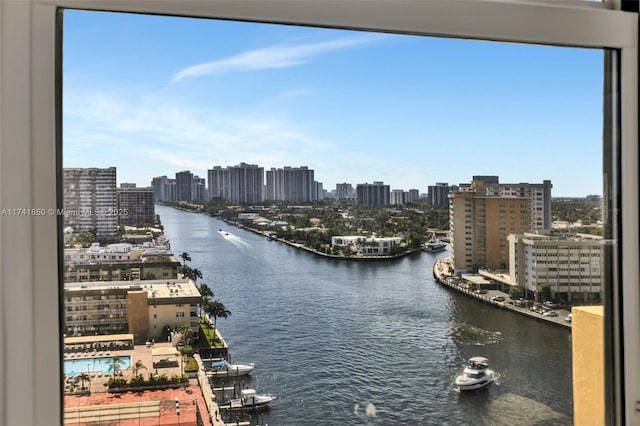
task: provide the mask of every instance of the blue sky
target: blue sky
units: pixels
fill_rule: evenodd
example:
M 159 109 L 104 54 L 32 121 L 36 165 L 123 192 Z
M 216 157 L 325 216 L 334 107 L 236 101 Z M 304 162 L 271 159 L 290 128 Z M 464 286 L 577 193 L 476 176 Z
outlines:
M 202 177 L 215 165 L 227 166 L 247 162 L 267 168 L 305 165 L 315 170 L 315 177 L 330 191 L 339 182 L 359 183 L 383 181 L 395 189 L 426 189 L 437 182 L 466 183 L 475 175 L 499 175 L 501 182 L 540 182 L 549 178 L 554 186 L 552 196 L 579 196 L 602 193 L 602 51 L 511 44 L 235 22 L 77 11 L 64 12 L 63 103 L 64 167 L 118 167 L 118 182 L 132 182 L 148 187 L 152 177 L 188 169 Z

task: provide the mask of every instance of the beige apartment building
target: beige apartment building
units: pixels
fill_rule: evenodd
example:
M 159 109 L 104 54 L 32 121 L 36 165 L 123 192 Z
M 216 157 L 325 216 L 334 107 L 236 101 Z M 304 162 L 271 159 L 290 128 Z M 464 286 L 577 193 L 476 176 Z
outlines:
M 144 343 L 147 338 L 159 339 L 165 326 L 175 329 L 188 325 L 193 332 L 194 339 L 199 339 L 199 330 L 197 309 L 202 300 L 201 295 L 193 281 L 181 279 L 164 280 L 126 281 L 64 283 L 64 305 L 65 309 L 63 329 L 67 337 L 91 335 L 118 334 L 132 333 L 136 344 Z
M 601 302 L 601 294 L 604 270 L 601 266 L 606 242 L 602 237 L 584 234 L 536 233 L 526 233 L 509 235 L 510 257 L 510 280 L 530 292 L 538 291 L 545 286 L 549 288 L 552 299 L 593 303 Z
M 507 269 L 509 265 L 509 252 L 508 235 L 515 233 L 520 234 L 531 230 L 531 198 L 526 196 L 504 195 L 495 190 L 497 183 L 497 177 L 474 177 L 473 182 L 462 190 L 449 193 L 450 206 L 451 255 L 455 271 L 472 271 L 479 268 L 498 269 Z

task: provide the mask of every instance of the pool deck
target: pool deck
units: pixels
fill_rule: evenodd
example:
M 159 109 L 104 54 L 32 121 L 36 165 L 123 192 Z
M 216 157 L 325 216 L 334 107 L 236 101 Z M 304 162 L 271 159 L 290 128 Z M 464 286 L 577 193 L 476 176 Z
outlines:
M 136 425 L 196 425 L 196 407 L 200 412 L 200 416 L 206 426 L 218 426 L 224 423 L 215 420 L 215 412 L 211 417 L 208 413 L 202 391 L 196 379 L 190 379 L 189 385 L 175 389 L 157 390 L 148 390 L 141 392 L 129 392 L 113 394 L 107 392 L 107 380 L 114 375 L 98 371 L 78 371 L 78 373 L 89 373 L 90 381 L 84 384 L 90 391 L 90 395 L 64 395 L 64 424 L 89 425 L 101 424 Z M 171 347 L 171 343 L 157 343 L 151 347 L 139 345 L 127 350 L 115 350 L 108 353 L 82 353 L 75 356 L 65 355 L 64 360 L 87 359 L 118 355 L 131 357 L 131 367 L 141 360 L 146 368 L 137 372 L 147 378 L 150 374 L 171 375 L 181 375 L 181 360 L 178 356 L 178 367 L 153 368 L 153 362 L 159 360 L 152 357 L 152 348 Z M 135 376 L 132 368 L 124 368 L 119 371 L 118 376 L 128 380 Z M 180 412 L 179 417 L 176 411 L 175 398 L 179 401 Z

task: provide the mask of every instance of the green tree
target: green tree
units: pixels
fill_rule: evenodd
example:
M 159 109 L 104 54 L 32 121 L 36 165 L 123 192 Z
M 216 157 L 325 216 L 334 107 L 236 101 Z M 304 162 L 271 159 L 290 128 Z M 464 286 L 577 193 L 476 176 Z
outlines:
M 190 326 L 185 324 L 181 326 L 178 330 L 179 334 L 181 335 L 181 339 L 184 344 L 188 344 L 193 336 L 193 332 Z
M 91 382 L 90 381 L 90 375 L 85 372 L 78 374 L 78 379 L 80 379 L 81 383 L 81 390 L 85 390 L 85 385 L 84 387 L 85 381 Z
M 232 313 L 218 300 L 213 300 L 207 299 L 203 306 L 204 311 L 211 317 L 213 317 L 214 327 L 214 337 L 216 334 L 216 330 L 217 318 L 228 318 Z
M 116 375 L 120 368 L 125 363 L 123 359 L 119 356 L 115 354 L 112 358 L 112 365 L 108 368 L 110 369 L 108 370 L 113 372 L 113 376 L 114 382 L 116 379 Z
M 509 290 L 509 296 L 512 300 L 516 300 L 523 297 L 524 291 L 523 293 L 523 288 L 519 286 L 512 286 Z
M 203 299 L 208 298 L 213 298 L 214 294 L 212 290 L 206 283 L 202 283 L 198 288 L 200 292 Z
M 190 262 L 192 260 L 189 254 L 190 253 L 184 252 L 178 256 L 183 259 L 183 265 L 186 265 L 186 262 Z
M 133 367 L 134 376 L 136 376 L 137 378 L 139 370 L 147 370 L 146 366 L 144 364 L 141 360 L 137 360 Z

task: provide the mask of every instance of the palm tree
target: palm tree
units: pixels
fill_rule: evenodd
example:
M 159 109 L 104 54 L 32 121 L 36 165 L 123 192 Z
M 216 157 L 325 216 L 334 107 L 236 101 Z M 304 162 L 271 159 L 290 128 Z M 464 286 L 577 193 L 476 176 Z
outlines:
M 183 259 L 183 265 L 187 264 L 185 263 L 191 261 L 191 257 L 190 256 L 187 252 L 184 252 L 178 256 Z
M 213 298 L 214 294 L 212 290 L 206 283 L 202 283 L 199 287 L 199 290 L 201 295 L 203 299 L 212 298 Z
M 90 378 L 89 374 L 82 372 L 84 373 L 81 373 L 77 376 L 79 380 L 80 378 L 81 384 L 81 390 L 85 390 L 85 386 L 84 385 L 85 381 L 89 381 L 90 383 Z
M 178 330 L 182 337 L 182 341 L 186 344 L 188 344 L 190 340 L 193 336 L 193 332 L 190 326 L 188 325 L 183 325 Z
M 210 301 L 212 300 L 208 300 L 204 303 L 203 308 L 208 315 L 213 317 L 214 321 L 214 338 L 216 335 L 216 326 L 217 318 L 228 318 L 232 313 L 218 300 Z
M 125 363 L 123 359 L 119 356 L 118 355 L 114 355 L 112 359 L 112 363 L 114 363 L 109 368 L 110 371 L 113 371 L 113 378 L 115 381 L 116 374 L 118 371 L 121 365 Z
M 133 367 L 134 375 L 134 376 L 138 376 L 138 374 L 139 370 L 143 370 L 141 369 L 147 370 L 146 366 L 144 364 L 141 360 L 137 360 Z
M 192 275 L 191 279 L 195 282 L 194 283 L 198 280 L 196 279 L 202 279 L 203 277 L 202 272 L 198 269 L 196 268 L 192 268 Z

